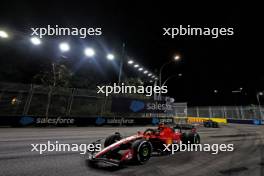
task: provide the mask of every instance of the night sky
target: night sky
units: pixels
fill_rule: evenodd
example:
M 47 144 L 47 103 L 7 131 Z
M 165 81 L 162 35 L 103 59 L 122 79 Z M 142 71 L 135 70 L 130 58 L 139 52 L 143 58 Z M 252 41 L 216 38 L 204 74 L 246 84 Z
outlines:
M 127 1 L 50 1 L 37 1 L 31 2 L 27 1 L 7 2 L 1 2 L 0 11 L 0 28 L 5 28 L 15 33 L 18 37 L 5 42 L 0 41 L 0 54 L 1 64 L 0 81 L 30 83 L 34 74 L 38 71 L 46 58 L 58 57 L 57 43 L 65 39 L 73 45 L 71 51 L 67 57 L 72 58 L 74 72 L 85 77 L 94 66 L 92 62 L 81 62 L 82 58 L 81 48 L 87 43 L 99 52 L 113 51 L 119 55 L 122 50 L 122 43 L 126 43 L 126 54 L 156 74 L 162 64 L 172 59 L 175 54 L 179 53 L 182 57 L 178 63 L 168 65 L 163 73 L 163 79 L 171 75 L 182 73 L 182 77 L 178 79 L 171 79 L 168 83 L 169 96 L 174 97 L 177 102 L 186 102 L 190 105 L 232 105 L 252 104 L 256 103 L 256 92 L 264 90 L 264 73 L 260 58 L 252 56 L 251 52 L 245 44 L 249 34 L 242 24 L 243 19 L 242 15 L 243 11 L 239 4 L 191 4 L 193 3 L 183 4 L 177 1 Z M 85 40 L 77 37 L 47 37 L 44 46 L 40 48 L 34 48 L 25 42 L 25 37 L 30 37 L 30 28 L 56 24 L 62 27 L 101 27 L 103 32 L 102 36 L 88 36 Z M 173 39 L 168 36 L 163 36 L 163 27 L 176 27 L 180 25 L 190 25 L 194 27 L 234 27 L 234 36 L 221 36 L 214 40 L 209 36 L 178 36 Z M 103 60 L 103 54 L 98 54 L 97 58 L 98 76 L 103 82 L 116 81 L 117 74 L 110 63 Z M 125 66 L 124 70 L 127 76 L 135 76 L 138 74 L 133 69 Z M 232 94 L 232 90 L 237 90 L 242 87 L 242 93 Z M 218 89 L 218 93 L 213 92 Z

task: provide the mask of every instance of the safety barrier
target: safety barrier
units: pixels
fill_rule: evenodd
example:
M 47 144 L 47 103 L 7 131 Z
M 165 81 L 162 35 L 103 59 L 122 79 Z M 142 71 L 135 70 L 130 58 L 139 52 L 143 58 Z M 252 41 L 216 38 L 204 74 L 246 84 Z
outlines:
M 216 122 L 221 123 L 227 124 L 225 123 L 227 123 L 227 119 L 225 118 L 213 118 L 199 117 L 188 117 L 187 120 L 188 123 L 202 123 L 206 120 L 210 120 L 209 119 Z
M 261 125 L 263 125 L 264 123 L 264 121 L 263 120 L 255 119 L 248 119 L 246 120 L 242 119 L 244 120 L 240 119 L 227 119 L 227 122 L 230 123 L 246 124 Z
M 156 125 L 160 123 L 173 124 L 173 118 L 171 117 L 100 117 L 102 116 L 94 117 L 52 117 L 48 118 L 48 119 L 42 116 L 3 116 L 5 117 L 0 117 L 0 126 L 13 126 L 17 127 L 30 126 L 102 126 L 106 125 L 111 126 L 131 126 L 136 125 L 140 126 L 149 125 Z
M 203 121 L 211 119 L 209 120 L 211 120 L 215 122 L 226 124 L 227 123 L 232 123 L 245 124 L 262 125 L 264 124 L 264 120 L 254 119 L 235 119 L 227 118 L 229 119 L 223 118 L 213 118 L 197 117 L 188 117 L 187 120 L 188 123 L 203 123 Z
M 185 118 L 169 117 L 111 117 L 65 117 L 51 117 L 47 119 L 42 116 L 2 116 L 0 119 L 0 126 L 13 126 L 17 127 L 28 126 L 106 126 L 104 125 L 113 126 L 131 126 L 136 125 L 140 126 L 149 125 L 156 125 L 160 123 L 172 124 L 179 123 L 202 123 L 206 120 L 212 120 L 216 122 L 224 124 L 229 123 L 247 124 L 260 125 L 264 124 L 264 120 L 252 119 L 244 120 L 238 119 L 214 118 L 192 117 Z

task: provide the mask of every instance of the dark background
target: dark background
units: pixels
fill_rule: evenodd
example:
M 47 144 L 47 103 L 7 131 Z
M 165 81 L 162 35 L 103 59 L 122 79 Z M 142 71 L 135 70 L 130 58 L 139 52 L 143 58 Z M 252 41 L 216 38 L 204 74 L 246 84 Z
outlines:
M 253 38 L 242 22 L 247 21 L 249 17 L 243 17 L 245 12 L 239 4 L 232 4 L 224 2 L 212 4 L 196 4 L 190 3 L 184 4 L 179 1 L 82 1 L 33 1 L 8 1 L 1 2 L 0 13 L 0 26 L 12 31 L 16 35 L 8 41 L 0 41 L 0 81 L 30 83 L 32 82 L 32 77 L 42 69 L 52 60 L 62 58 L 56 46 L 59 42 L 67 40 L 71 45 L 71 51 L 66 55 L 76 76 L 80 78 L 95 79 L 105 83 L 117 80 L 118 66 L 103 59 L 105 52 L 113 51 L 119 55 L 122 51 L 122 43 L 126 43 L 126 54 L 134 59 L 157 75 L 158 70 L 162 64 L 171 60 L 176 53 L 180 53 L 182 57 L 180 62 L 168 65 L 163 73 L 163 79 L 174 74 L 183 73 L 182 78 L 169 80 L 168 84 L 169 96 L 175 97 L 176 102 L 187 101 L 189 105 L 238 105 L 256 103 L 256 92 L 264 90 L 264 82 L 263 67 L 260 58 L 253 55 L 253 51 L 249 49 L 252 44 L 246 40 Z M 43 46 L 37 48 L 30 45 L 27 38 L 31 35 L 30 27 L 44 27 L 48 25 L 53 25 L 57 24 L 61 27 L 102 27 L 103 36 L 93 36 L 82 39 L 75 37 L 48 37 L 44 39 Z M 183 36 L 172 39 L 167 36 L 163 36 L 163 27 L 177 27 L 181 24 L 196 27 L 234 27 L 234 36 L 221 36 L 214 40 L 209 36 Z M 98 53 L 95 59 L 88 61 L 83 59 L 82 48 L 87 45 L 94 47 Z M 126 76 L 137 76 L 136 72 L 131 68 L 124 66 Z M 233 95 L 232 90 L 237 90 L 242 86 L 244 91 Z M 216 88 L 217 94 L 213 93 Z

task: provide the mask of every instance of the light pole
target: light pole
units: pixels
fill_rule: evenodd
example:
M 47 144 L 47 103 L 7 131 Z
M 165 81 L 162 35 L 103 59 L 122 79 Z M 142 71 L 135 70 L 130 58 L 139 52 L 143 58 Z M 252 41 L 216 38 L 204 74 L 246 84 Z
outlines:
M 175 77 L 178 78 L 182 77 L 182 76 L 181 72 L 180 74 L 169 76 L 163 83 L 161 87 L 164 86 L 165 86 L 166 83 L 171 79 Z
M 118 84 L 119 86 L 122 80 L 123 67 L 123 63 L 125 58 L 125 43 L 123 43 L 122 48 L 122 55 L 120 60 L 119 71 L 118 80 Z
M 175 77 L 178 78 L 182 77 L 182 74 L 180 73 L 177 75 L 173 75 L 168 77 L 163 83 L 161 87 L 164 86 L 165 86 L 166 83 L 171 79 Z M 160 100 L 161 99 L 160 95 L 162 94 L 160 92 L 158 97 L 155 97 L 158 95 L 154 94 L 154 100 L 158 100 L 156 99 Z M 157 79 L 157 77 L 153 78 L 155 79 L 154 86 L 158 85 L 157 84 L 158 77 Z
M 243 107 L 248 101 L 247 98 L 247 92 L 243 89 L 245 88 L 241 87 L 237 89 L 232 91 L 232 93 L 234 96 L 233 95 L 235 107 L 237 112 L 237 116 L 239 117 L 242 116 L 242 120 L 244 118 Z
M 263 92 L 258 92 L 256 95 L 256 96 L 258 103 L 258 110 L 259 108 L 260 117 L 261 119 L 259 120 L 262 120 L 262 116 L 261 105 L 259 96 L 263 96 Z
M 239 100 L 239 99 L 243 98 L 242 94 L 243 96 L 243 91 L 242 93 L 243 89 L 241 86 L 239 89 L 235 90 L 232 91 L 232 94 L 235 95 L 240 95 L 240 97 L 235 96 L 235 105 L 237 105 Z
M 172 61 L 171 59 L 169 62 L 164 63 L 161 67 L 159 71 L 159 85 L 161 88 L 162 82 L 162 71 L 166 65 L 168 65 L 173 62 L 178 61 L 181 59 L 180 55 L 175 55 Z M 159 101 L 161 98 L 161 92 L 159 95 Z

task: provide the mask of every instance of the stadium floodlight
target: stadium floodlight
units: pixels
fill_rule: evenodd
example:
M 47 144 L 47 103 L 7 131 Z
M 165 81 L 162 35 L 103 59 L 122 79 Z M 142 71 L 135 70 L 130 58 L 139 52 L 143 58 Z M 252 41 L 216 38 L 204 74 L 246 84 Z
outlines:
M 129 65 L 130 63 L 130 65 L 134 63 L 134 61 L 133 60 L 129 60 L 128 63 Z
M 135 64 L 134 67 L 137 68 L 140 66 L 137 64 Z
M 95 55 L 95 51 L 91 48 L 85 48 L 84 53 L 87 57 L 93 57 Z
M 112 54 L 107 54 L 106 58 L 109 60 L 114 60 L 115 58 L 116 57 Z
M 147 74 L 149 72 L 146 70 L 142 73 Z
M 181 77 L 182 75 L 182 73 L 179 73 L 178 76 Z
M 174 56 L 174 60 L 176 61 L 180 60 L 181 56 L 180 58 L 180 54 L 179 56 L 178 54 Z
M 218 93 L 218 90 L 214 90 L 214 93 Z
M 68 43 L 64 42 L 62 43 L 60 43 L 59 47 L 62 52 L 66 52 L 70 50 L 70 47 Z
M 154 74 L 151 78 L 155 78 Z
M 259 96 L 263 96 L 263 92 L 259 92 L 259 94 L 258 92 Z
M 143 68 L 141 67 L 137 70 L 139 71 L 143 71 Z
M 155 80 L 158 80 L 157 76 L 156 78 L 155 76 Z
M 31 37 L 30 40 L 33 45 L 40 45 L 41 44 L 41 40 L 39 38 L 35 37 Z
M 152 76 L 151 72 L 150 74 L 149 72 L 148 76 Z
M 0 30 L 0 38 L 8 38 L 9 37 L 7 32 L 6 32 L 2 30 Z

